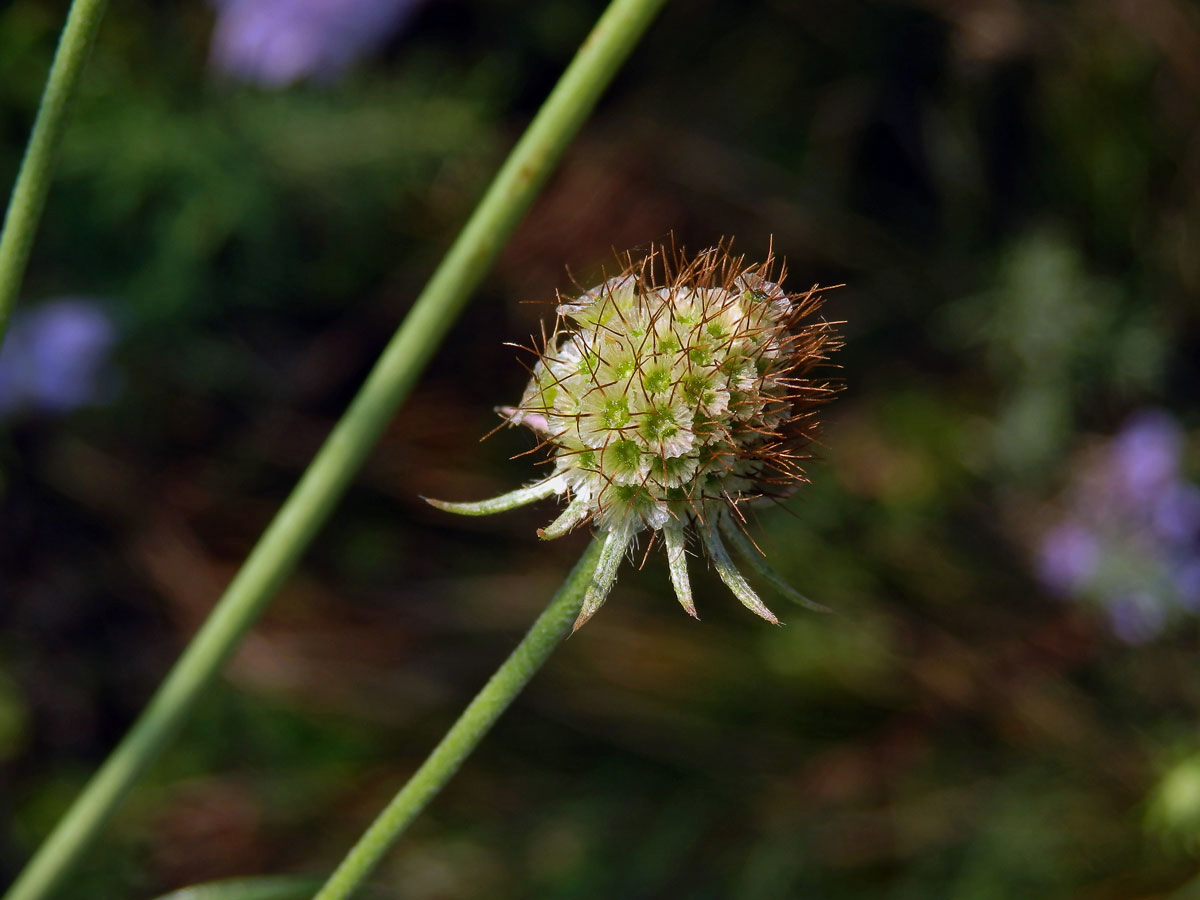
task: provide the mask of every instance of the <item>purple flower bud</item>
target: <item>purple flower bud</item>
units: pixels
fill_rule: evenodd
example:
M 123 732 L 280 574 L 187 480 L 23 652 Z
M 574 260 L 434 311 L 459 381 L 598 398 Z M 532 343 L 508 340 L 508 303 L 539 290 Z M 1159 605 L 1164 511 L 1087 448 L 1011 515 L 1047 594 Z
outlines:
M 269 87 L 279 87 L 310 78 L 327 81 L 339 76 L 360 57 L 378 49 L 415 10 L 421 0 L 212 0 L 218 14 L 210 52 L 211 67 L 237 79 Z
M 1066 521 L 1055 527 L 1044 536 L 1040 549 L 1038 572 L 1042 580 L 1051 591 L 1064 595 L 1077 591 L 1092 576 L 1098 563 L 1099 547 L 1095 536 L 1078 522 Z
M 1155 533 L 1163 540 L 1175 545 L 1188 545 L 1200 537 L 1200 488 L 1186 483 L 1173 483 L 1166 486 L 1161 492 L 1152 509 L 1152 523 Z
M 1158 410 L 1140 412 L 1132 417 L 1112 441 L 1109 458 L 1114 485 L 1128 501 L 1135 503 L 1148 502 L 1178 477 L 1183 436 L 1180 427 L 1169 414 Z
M 1180 605 L 1192 612 L 1200 611 L 1200 557 L 1195 557 L 1188 560 L 1173 573 L 1173 580 Z
M 1110 602 L 1108 608 L 1111 626 L 1116 636 L 1127 643 L 1136 644 L 1144 643 L 1154 638 L 1162 631 L 1166 621 L 1166 611 L 1158 598 L 1150 593 L 1138 593 L 1122 596 Z
M 116 335 L 112 321 L 95 301 L 82 298 L 63 298 L 31 309 L 17 311 L 0 354 L 0 417 L 25 409 L 35 409 L 52 413 L 65 412 L 100 400 L 110 379 L 105 369 Z

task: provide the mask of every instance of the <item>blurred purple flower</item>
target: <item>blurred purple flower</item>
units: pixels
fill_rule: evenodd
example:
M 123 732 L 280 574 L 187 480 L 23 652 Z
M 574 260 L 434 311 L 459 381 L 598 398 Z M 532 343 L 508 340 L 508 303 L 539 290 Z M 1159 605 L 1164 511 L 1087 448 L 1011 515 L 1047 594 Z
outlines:
M 1108 612 L 1113 632 L 1121 639 L 1128 643 L 1135 644 L 1145 643 L 1158 635 L 1166 625 L 1166 610 L 1157 597 L 1147 592 L 1113 598 L 1108 604 Z
M 24 410 L 63 413 L 101 400 L 112 380 L 107 368 L 108 359 L 116 337 L 115 325 L 96 301 L 84 298 L 63 298 L 15 313 L 0 352 L 0 419 Z
M 1149 500 L 1174 483 L 1178 476 L 1183 439 L 1182 431 L 1173 418 L 1163 411 L 1151 410 L 1135 414 L 1112 441 L 1110 450 L 1111 472 L 1119 488 L 1129 500 L 1135 503 Z
M 330 80 L 338 77 L 360 57 L 378 49 L 415 11 L 422 0 L 210 0 L 218 13 L 210 50 L 210 64 L 219 71 L 234 78 L 268 87 L 282 87 L 304 79 Z
M 1068 521 L 1059 524 L 1044 536 L 1040 549 L 1039 574 L 1048 588 L 1061 595 L 1067 595 L 1081 588 L 1091 576 L 1095 570 L 1100 548 L 1092 533 L 1078 523 Z
M 1177 569 L 1174 575 L 1174 585 L 1182 605 L 1191 612 L 1200 612 L 1200 559 L 1194 559 L 1186 562 Z
M 1152 512 L 1152 522 L 1155 531 L 1162 540 L 1173 543 L 1186 544 L 1196 539 L 1200 532 L 1200 489 L 1194 485 L 1183 483 L 1175 483 L 1166 486 L 1155 500 Z
M 1200 488 L 1182 479 L 1185 434 L 1174 418 L 1159 409 L 1136 413 L 1094 458 L 1079 466 L 1066 493 L 1064 516 L 1043 534 L 1037 551 L 1037 572 L 1047 589 L 1055 593 L 1097 602 L 1107 610 L 1113 630 L 1121 639 L 1137 644 L 1155 637 L 1178 611 L 1200 612 Z

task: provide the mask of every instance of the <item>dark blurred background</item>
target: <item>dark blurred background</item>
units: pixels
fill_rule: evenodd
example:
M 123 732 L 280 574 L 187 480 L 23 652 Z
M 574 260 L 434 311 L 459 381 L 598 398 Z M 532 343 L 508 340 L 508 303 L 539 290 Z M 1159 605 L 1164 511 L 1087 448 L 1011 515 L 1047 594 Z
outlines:
M 125 804 L 62 898 L 143 897 L 192 882 L 259 872 L 327 872 L 512 646 L 583 549 L 586 535 L 539 543 L 550 505 L 474 521 L 429 509 L 418 495 L 465 499 L 496 495 L 534 477 L 530 434 L 508 429 L 479 444 L 526 380 L 515 351 L 551 315 L 555 290 L 590 284 L 618 250 L 668 236 L 696 250 L 729 235 L 754 259 L 773 237 L 795 289 L 833 283 L 825 314 L 845 322 L 844 393 L 831 408 L 812 484 L 758 523 L 773 564 L 834 615 L 813 615 L 766 595 L 788 626 L 768 628 L 694 565 L 700 624 L 677 608 L 660 554 L 625 572 L 605 609 L 561 650 L 379 872 L 380 898 L 1151 898 L 1186 894 L 1200 851 L 1200 501 L 1200 303 L 1200 6 L 1184 0 L 821 0 L 754 4 L 695 0 L 667 4 L 301 566 L 181 736 Z M 76 104 L 18 314 L 0 360 L 0 877 L 11 877 L 127 727 L 283 500 L 602 6 L 592 0 L 195 0 L 112 3 Z M 11 184 L 66 7 L 60 1 L 14 0 L 0 9 L 0 184 Z

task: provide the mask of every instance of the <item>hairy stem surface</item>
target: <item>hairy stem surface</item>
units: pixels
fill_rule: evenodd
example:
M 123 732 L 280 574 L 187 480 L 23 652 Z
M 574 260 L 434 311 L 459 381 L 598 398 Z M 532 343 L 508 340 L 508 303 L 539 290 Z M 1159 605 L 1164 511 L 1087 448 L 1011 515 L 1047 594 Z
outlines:
M 24 274 L 51 181 L 56 149 L 63 131 L 69 104 L 99 28 L 107 0 L 73 0 L 46 83 L 27 147 L 12 192 L 0 236 L 0 345 L 3 340 Z
M 554 650 L 571 631 L 601 556 L 603 539 L 594 539 L 558 591 L 515 649 L 471 702 L 430 755 L 357 842 L 313 900 L 343 900 L 353 895 L 408 826 L 445 785 Z
M 489 189 L 376 364 L 364 384 L 207 619 L 134 725 L 80 794 L 3 900 L 40 900 L 64 877 L 134 782 L 159 753 L 292 570 L 335 505 L 462 308 L 603 91 L 666 0 L 613 0 L 496 176 Z

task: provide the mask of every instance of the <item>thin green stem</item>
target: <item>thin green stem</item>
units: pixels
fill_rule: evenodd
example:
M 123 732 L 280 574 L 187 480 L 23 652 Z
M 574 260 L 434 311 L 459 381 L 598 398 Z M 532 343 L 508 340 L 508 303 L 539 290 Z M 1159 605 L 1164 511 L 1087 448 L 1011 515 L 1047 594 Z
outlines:
M 276 593 L 320 528 L 475 288 L 607 85 L 666 0 L 613 0 L 500 170 L 489 189 L 376 364 L 364 384 L 207 619 L 134 725 L 74 802 L 3 900 L 40 900 L 62 879 L 100 830 L 120 800 L 180 726 L 198 698 Z
M 56 149 L 63 131 L 69 104 L 97 33 L 107 0 L 73 0 L 48 77 L 41 101 L 0 232 L 0 345 L 3 340 L 23 277 L 51 181 Z
M 361 837 L 313 900 L 344 900 L 355 893 L 406 828 L 445 785 L 554 650 L 571 631 L 601 556 L 603 541 L 594 539 L 548 606 L 533 624 L 521 642 L 476 696 L 426 760 Z

